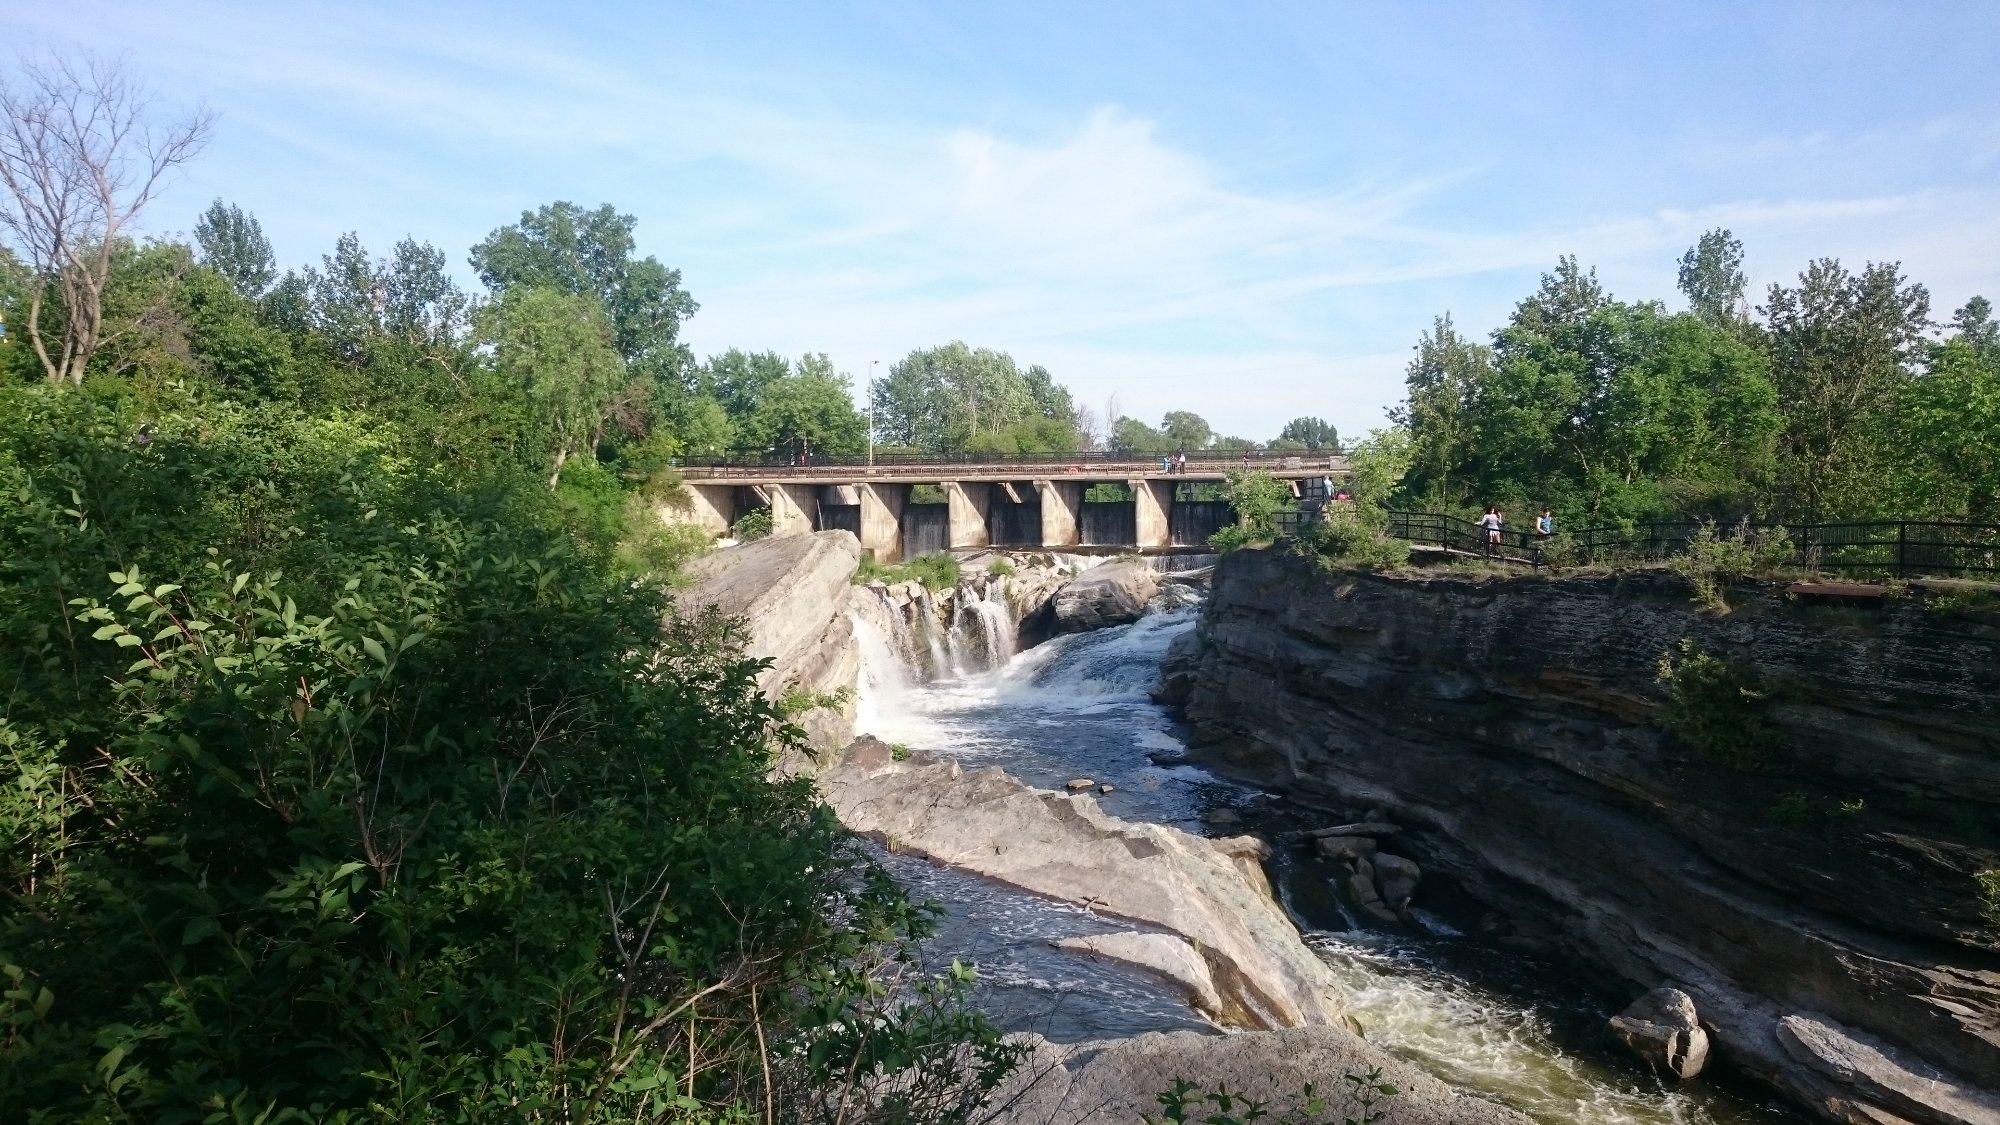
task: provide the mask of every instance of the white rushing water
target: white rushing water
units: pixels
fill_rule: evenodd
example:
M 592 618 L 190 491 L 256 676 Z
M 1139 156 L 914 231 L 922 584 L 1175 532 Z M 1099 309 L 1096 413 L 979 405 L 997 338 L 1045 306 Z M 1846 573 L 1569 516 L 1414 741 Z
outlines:
M 1114 816 L 1170 823 L 1199 833 L 1216 808 L 1228 808 L 1251 828 L 1278 809 L 1269 796 L 1176 762 L 1183 748 L 1179 727 L 1149 696 L 1169 643 L 1196 623 L 1194 608 L 1157 612 L 1132 625 L 1065 637 L 1014 654 L 1012 612 L 989 591 L 986 599 L 959 597 L 948 636 L 891 636 L 869 615 L 856 616 L 865 660 L 858 729 L 889 741 L 1001 767 L 1030 783 L 1055 789 L 1079 775 L 1115 785 L 1100 801 Z M 1333 968 L 1371 1041 L 1456 1086 L 1484 1093 L 1543 1122 L 1588 1125 L 1727 1125 L 1794 1119 L 1702 1084 L 1669 1090 L 1605 1043 L 1602 1011 L 1558 971 L 1462 936 L 1442 919 L 1420 934 L 1342 930 L 1336 914 L 1305 926 L 1308 940 Z M 904 860 L 897 875 L 950 908 L 938 941 L 997 979 L 990 1001 L 1002 1007 L 1027 1005 L 1038 994 L 1069 1009 L 1011 1021 L 1066 1040 L 1191 1025 L 1166 988 L 1049 950 L 1046 942 L 1081 925 L 1074 909 Z M 1274 873 L 1287 899 L 1331 900 L 1329 872 L 1287 856 Z M 942 654 L 933 679 L 911 667 L 934 650 Z

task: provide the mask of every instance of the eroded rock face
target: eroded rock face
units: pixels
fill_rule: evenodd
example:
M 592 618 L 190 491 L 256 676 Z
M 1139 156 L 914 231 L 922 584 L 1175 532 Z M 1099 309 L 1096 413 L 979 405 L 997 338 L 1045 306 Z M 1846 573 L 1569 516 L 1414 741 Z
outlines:
M 858 540 L 847 531 L 827 531 L 808 535 L 773 537 L 727 548 L 699 559 L 688 568 L 692 584 L 675 595 L 676 612 L 694 613 L 710 607 L 745 622 L 745 656 L 769 659 L 773 662 L 760 678 L 760 686 L 774 702 L 792 691 L 813 696 L 852 695 L 857 683 L 860 657 L 847 611 L 860 554 Z M 823 751 L 843 747 L 853 736 L 854 709 L 851 698 L 839 706 L 814 708 L 798 718 L 813 746 Z M 809 762 L 793 761 L 781 764 L 788 769 L 806 768 Z
M 1055 631 L 1061 633 L 1083 632 L 1136 621 L 1146 612 L 1148 604 L 1160 591 L 1160 576 L 1144 558 L 1120 558 L 1091 568 L 1056 590 L 1051 601 Z
M 1158 1095 L 1172 1088 L 1176 1079 L 1189 1079 L 1205 1091 L 1221 1087 L 1288 1108 L 1308 1082 L 1329 1099 L 1330 1120 L 1361 1116 L 1360 1108 L 1349 1096 L 1344 1076 L 1382 1067 L 1383 1079 L 1399 1091 L 1376 1106 L 1382 1125 L 1527 1125 L 1528 1118 L 1491 1102 L 1459 1092 L 1384 1053 L 1343 1028 L 1325 1027 L 1216 1036 L 1194 1032 L 1150 1033 L 1132 1038 L 1059 1046 L 1034 1038 L 1032 1055 L 988 1104 L 996 1109 L 986 1121 L 999 1125 L 1087 1125 L 1138 1122 L 1142 1113 L 1159 1114 Z
M 1900 1086 L 1781 1041 L 1783 1020 L 1808 1017 L 1879 1053 L 1878 1073 L 1940 1074 L 1932 1089 L 2000 1089 L 2000 936 L 1982 915 L 1976 873 L 2000 867 L 2000 614 L 1925 607 L 1923 597 L 1837 604 L 1790 598 L 1779 585 L 1734 589 L 1728 615 L 1702 614 L 1670 572 L 1482 581 L 1451 575 L 1327 575 L 1274 552 L 1242 551 L 1222 562 L 1200 627 L 1170 651 L 1162 693 L 1191 722 L 1196 760 L 1344 808 L 1383 804 L 1405 830 L 1392 847 L 1510 914 L 1521 933 L 1581 959 L 1608 989 L 1646 988 L 1671 979 L 1696 1003 L 1717 1053 L 1835 1120 L 1959 1121 L 1941 1100 L 1925 1109 L 1884 1092 Z M 1756 670 L 1768 697 L 1753 716 L 1767 733 L 1746 761 L 1683 744 L 1665 733 L 1659 660 L 1682 643 Z
M 1628 1048 L 1655 1067 L 1682 1079 L 1693 1078 L 1701 1072 L 1708 1058 L 1709 1043 L 1693 1000 L 1680 990 L 1663 986 L 1648 993 L 1609 1021 L 1610 1029 Z
M 1141 922 L 1186 940 L 1206 965 L 1217 1008 L 1207 1014 L 1225 1025 L 1269 1029 L 1340 1022 L 1346 1015 L 1330 971 L 1308 948 L 1275 900 L 1261 868 L 1266 846 L 1252 836 L 1211 841 L 1164 825 L 1125 821 L 1102 812 L 1092 795 L 1068 795 L 1033 789 L 995 768 L 970 771 L 920 753 L 905 762 L 840 762 L 820 775 L 825 799 L 849 828 L 894 847 L 1107 915 Z M 1116 948 L 1098 949 L 1099 954 L 1116 957 Z

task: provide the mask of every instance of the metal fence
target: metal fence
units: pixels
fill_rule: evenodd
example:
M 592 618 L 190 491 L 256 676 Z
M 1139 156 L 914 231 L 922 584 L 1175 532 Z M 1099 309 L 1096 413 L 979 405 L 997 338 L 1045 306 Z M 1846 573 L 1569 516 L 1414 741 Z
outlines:
M 1600 563 L 1659 561 L 1681 553 L 1708 527 L 1717 538 L 1752 540 L 1796 566 L 1812 570 L 1880 574 L 2000 574 L 2000 525 L 1918 520 L 1887 520 L 1777 525 L 1742 522 L 1714 524 L 1701 521 L 1653 521 L 1593 527 L 1562 533 L 1550 540 L 1516 529 L 1502 528 L 1497 545 L 1477 523 L 1445 513 L 1390 512 L 1388 534 L 1409 542 L 1538 566 L 1549 561 Z

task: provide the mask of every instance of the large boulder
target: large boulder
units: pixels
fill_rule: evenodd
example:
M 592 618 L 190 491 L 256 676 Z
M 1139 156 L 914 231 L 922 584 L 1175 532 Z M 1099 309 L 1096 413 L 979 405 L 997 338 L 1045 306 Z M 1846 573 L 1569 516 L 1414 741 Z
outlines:
M 675 595 L 676 612 L 686 617 L 712 609 L 744 622 L 744 655 L 772 661 L 758 682 L 768 698 L 777 701 L 786 697 L 833 705 L 813 707 L 797 716 L 815 750 L 843 747 L 853 737 L 853 693 L 858 682 L 859 652 L 847 611 L 860 556 L 858 540 L 848 531 L 829 531 L 806 535 L 774 537 L 730 547 L 699 559 L 688 567 L 690 585 Z M 780 765 L 790 771 L 809 763 L 794 759 Z
M 1117 559 L 1092 568 L 1061 587 L 1051 601 L 1055 631 L 1059 633 L 1082 632 L 1136 621 L 1146 612 L 1147 606 L 1159 591 L 1159 576 L 1143 558 Z
M 1664 986 L 1652 990 L 1609 1021 L 1610 1030 L 1630 1049 L 1655 1067 L 1682 1079 L 1694 1078 L 1705 1066 L 1709 1052 L 1709 1038 L 1700 1023 L 1695 1003 L 1684 991 Z
M 1102 811 L 1093 796 L 1037 791 L 993 767 L 967 773 L 958 764 L 919 754 L 904 762 L 852 759 L 821 773 L 821 792 L 847 826 L 890 846 L 1108 915 L 1140 922 L 1185 939 L 1205 963 L 1218 1008 L 1205 1013 L 1220 1023 L 1253 1030 L 1342 1022 L 1347 1017 L 1331 971 L 1307 946 L 1273 896 L 1261 866 L 1266 847 L 1253 837 L 1210 840 L 1165 825 L 1121 820 Z M 1161 972 L 1160 952 L 1147 942 L 1133 963 Z M 1094 952 L 1115 957 L 1143 947 L 1115 943 Z
M 979 1120 L 996 1125 L 1073 1125 L 1138 1122 L 1142 1113 L 1159 1113 L 1158 1095 L 1172 1089 L 1177 1079 L 1192 1081 L 1203 1092 L 1221 1088 L 1271 1102 L 1280 1113 L 1292 1108 L 1307 1083 L 1328 1100 L 1328 1120 L 1363 1117 L 1346 1075 L 1360 1076 L 1381 1067 L 1381 1081 L 1397 1088 L 1374 1107 L 1381 1125 L 1527 1125 L 1527 1118 L 1510 1109 L 1459 1091 L 1386 1054 L 1343 1027 L 1317 1027 L 1219 1036 L 1190 1031 L 1146 1034 L 1130 1038 L 1059 1046 L 1030 1036 L 1031 1054 L 988 1103 L 994 1114 Z

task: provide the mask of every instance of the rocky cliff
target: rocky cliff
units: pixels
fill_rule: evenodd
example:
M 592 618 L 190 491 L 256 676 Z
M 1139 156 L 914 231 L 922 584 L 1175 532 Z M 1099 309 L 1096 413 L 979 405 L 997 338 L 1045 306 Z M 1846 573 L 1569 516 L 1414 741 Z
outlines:
M 1831 1120 L 2000 1123 L 2000 950 L 1993 903 L 2000 866 L 2000 613 L 1953 607 L 1950 596 L 1745 586 L 1729 591 L 1730 613 L 1700 612 L 1672 573 L 1482 581 L 1454 575 L 1329 574 L 1281 552 L 1237 552 L 1219 568 L 1201 628 L 1170 656 L 1166 686 L 1210 763 L 1346 809 L 1383 805 L 1414 831 L 1403 849 L 1512 920 L 1515 938 L 1563 949 L 1630 996 L 1669 983 L 1694 997 L 1720 1058 L 1770 1082 Z

